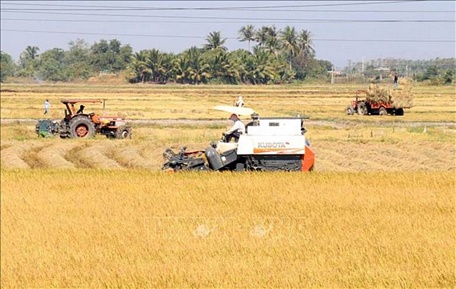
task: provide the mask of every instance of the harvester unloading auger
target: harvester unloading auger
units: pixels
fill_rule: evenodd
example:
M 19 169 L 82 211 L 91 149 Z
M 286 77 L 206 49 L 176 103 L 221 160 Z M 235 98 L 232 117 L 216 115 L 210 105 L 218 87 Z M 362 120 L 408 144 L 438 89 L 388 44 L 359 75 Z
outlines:
M 168 148 L 163 154 L 165 161 L 162 170 L 181 171 L 207 170 L 218 171 L 242 171 L 246 170 L 271 171 L 310 171 L 314 168 L 315 154 L 305 136 L 306 130 L 303 125 L 303 117 L 282 117 L 260 118 L 252 109 L 243 107 L 219 106 L 214 108 L 239 115 L 251 115 L 252 120 L 246 125 L 246 133 L 241 135 L 238 142 L 226 142 L 224 135 L 219 142 L 213 142 L 203 151 L 187 151 L 185 146 L 177 153 Z

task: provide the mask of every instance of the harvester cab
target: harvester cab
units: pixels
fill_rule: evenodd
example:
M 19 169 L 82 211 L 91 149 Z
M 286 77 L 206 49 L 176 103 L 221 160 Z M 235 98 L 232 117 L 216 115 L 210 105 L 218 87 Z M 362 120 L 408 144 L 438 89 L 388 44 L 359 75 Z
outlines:
M 210 170 L 221 171 L 225 170 L 234 171 L 254 170 L 263 171 L 310 171 L 314 168 L 315 154 L 305 136 L 306 130 L 303 125 L 303 117 L 280 117 L 262 118 L 251 109 L 235 107 L 219 107 L 215 109 L 241 114 L 251 110 L 251 120 L 246 126 L 246 133 L 241 135 L 236 143 L 227 143 L 223 137 L 216 143 L 212 143 L 203 151 L 186 152 L 184 147 L 178 154 L 167 149 L 164 154 L 165 159 L 164 170 Z

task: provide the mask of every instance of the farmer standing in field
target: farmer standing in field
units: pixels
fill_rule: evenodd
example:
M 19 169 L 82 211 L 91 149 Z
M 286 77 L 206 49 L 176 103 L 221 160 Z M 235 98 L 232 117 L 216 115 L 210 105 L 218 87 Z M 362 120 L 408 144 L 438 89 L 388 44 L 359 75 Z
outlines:
M 239 96 L 237 102 L 236 100 L 235 104 L 237 107 L 241 107 L 245 105 L 243 104 L 245 104 L 242 96 Z
M 394 89 L 398 89 L 398 77 L 397 72 L 394 76 Z
M 50 109 L 50 103 L 48 99 L 46 99 L 44 103 L 44 114 L 48 114 Z

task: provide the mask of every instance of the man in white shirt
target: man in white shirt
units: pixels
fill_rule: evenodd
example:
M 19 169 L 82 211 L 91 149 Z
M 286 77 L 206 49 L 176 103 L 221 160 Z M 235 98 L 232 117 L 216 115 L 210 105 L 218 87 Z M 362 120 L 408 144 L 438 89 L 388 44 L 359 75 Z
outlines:
M 240 96 L 239 97 L 235 104 L 237 107 L 241 107 L 244 106 L 245 102 L 244 104 L 243 98 L 244 97 Z
M 50 103 L 48 99 L 46 99 L 44 103 L 44 114 L 48 114 L 50 109 Z
M 236 114 L 232 114 L 229 119 L 234 123 L 232 127 L 222 134 L 225 136 L 226 142 L 230 142 L 232 138 L 234 138 L 236 143 L 237 142 L 238 142 L 240 135 L 245 133 L 245 125 L 244 125 Z

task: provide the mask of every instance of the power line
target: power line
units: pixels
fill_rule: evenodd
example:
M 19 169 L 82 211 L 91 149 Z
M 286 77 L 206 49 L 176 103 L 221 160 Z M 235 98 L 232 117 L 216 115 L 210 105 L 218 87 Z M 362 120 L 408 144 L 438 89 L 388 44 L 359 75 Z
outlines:
M 456 11 L 444 10 L 346 10 L 348 9 L 340 10 L 318 9 L 274 9 L 274 12 L 315 12 L 338 13 L 443 13 L 454 14 Z M 105 8 L 97 9 L 92 8 L 64 9 L 30 9 L 8 8 L 1 9 L 5 12 L 23 12 L 28 11 L 32 12 L 37 11 L 159 11 L 163 10 L 168 11 L 182 11 L 186 9 L 170 9 L 148 8 L 122 8 L 103 9 Z M 240 10 L 247 12 L 266 12 L 271 10 L 266 10 L 259 8 L 248 8 Z M 232 9 L 233 11 L 237 11 L 237 9 Z
M 227 20 L 250 21 L 282 21 L 298 23 L 455 23 L 455 19 L 438 19 L 434 20 L 428 19 L 412 19 L 408 20 L 402 19 L 314 19 L 292 18 L 266 18 L 244 17 L 228 17 L 206 16 L 195 16 L 151 15 L 121 15 L 89 13 L 64 13 L 50 12 L 45 14 L 61 15 L 84 16 L 98 16 L 121 17 L 148 18 L 155 18 L 178 19 L 179 23 L 183 19 L 205 19 L 214 21 Z M 19 12 L 22 13 L 31 13 L 36 14 L 35 12 Z M 10 13 L 19 13 L 16 11 L 10 11 Z
M 83 32 L 59 31 L 37 30 L 30 30 L 8 29 L 1 29 L 1 31 L 10 32 L 35 33 L 62 34 L 81 35 L 99 35 L 120 36 L 143 37 L 168 38 L 175 38 L 198 39 L 206 39 L 206 37 L 201 36 L 179 35 L 168 35 L 146 34 L 134 34 L 112 33 Z M 422 40 L 414 39 L 354 39 L 334 39 L 316 38 L 312 41 L 339 42 L 385 42 L 392 43 L 396 42 L 401 43 L 455 43 L 455 40 L 450 40 L 444 39 L 434 40 L 426 39 Z M 238 37 L 227 37 L 225 39 L 238 40 Z
M 202 10 L 207 10 L 211 11 L 216 10 L 243 10 L 247 9 L 252 10 L 272 9 L 275 11 L 279 8 L 294 8 L 317 7 L 327 7 L 350 6 L 360 6 L 384 4 L 395 4 L 415 2 L 425 2 L 425 0 L 400 0 L 398 1 L 374 1 L 370 2 L 364 1 L 360 1 L 349 3 L 340 3 L 318 4 L 283 5 L 271 5 L 263 6 L 259 5 L 251 6 L 236 6 L 228 7 L 230 6 L 212 7 L 137 7 L 115 6 L 89 5 L 78 5 L 56 4 L 15 3 L 17 2 L 7 3 L 10 1 L 3 1 L 2 5 L 34 6 L 47 7 L 65 7 L 72 8 L 71 10 L 76 7 L 81 7 L 89 9 L 106 10 L 167 10 L 171 11 Z M 64 8 L 55 8 L 51 9 L 47 8 L 41 8 L 38 10 L 69 10 Z M 26 8 L 23 10 L 35 10 Z

